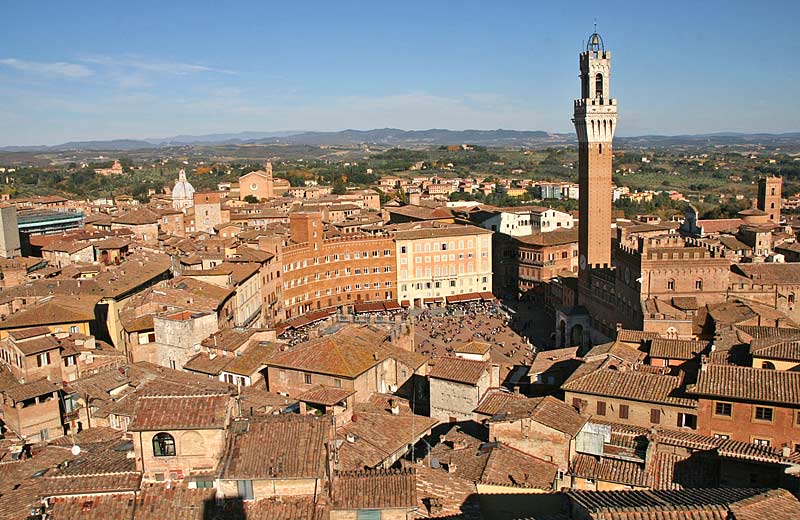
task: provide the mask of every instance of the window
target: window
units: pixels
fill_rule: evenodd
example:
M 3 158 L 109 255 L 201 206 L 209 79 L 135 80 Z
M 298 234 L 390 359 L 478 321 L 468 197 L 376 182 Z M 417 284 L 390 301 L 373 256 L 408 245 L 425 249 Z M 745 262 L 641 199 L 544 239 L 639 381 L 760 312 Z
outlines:
M 759 421 L 772 422 L 773 418 L 773 408 L 756 406 L 754 412 L 754 420 Z
M 253 489 L 253 484 L 252 480 L 237 480 L 237 488 L 238 496 L 243 500 L 253 500 L 254 496 Z
M 162 432 L 155 435 L 152 440 L 153 446 L 153 452 L 155 457 L 160 457 L 175 456 L 176 454 L 174 438 L 170 434 Z
M 198 480 L 193 484 L 195 484 L 195 488 L 200 489 L 206 489 L 213 488 L 214 486 L 214 480 Z
M 731 417 L 732 413 L 732 404 L 730 403 L 717 402 L 715 405 L 714 415 L 719 416 L 727 417 Z
M 376 510 L 368 509 L 370 510 L 364 509 L 366 510 L 358 510 L 356 520 L 381 520 L 382 518 L 381 514 L 381 510 Z
M 767 361 L 765 361 L 761 363 L 761 368 L 764 369 L 774 370 L 775 369 L 775 365 L 771 362 Z
M 671 291 L 674 291 L 675 289 L 675 281 L 674 279 L 670 279 L 667 283 L 667 289 Z
M 629 406 L 624 404 L 619 406 L 619 418 L 622 419 L 628 419 L 629 417 Z
M 78 333 L 79 331 L 78 327 L 76 326 L 70 326 L 69 328 L 69 332 L 72 333 Z
M 604 416 L 606 415 L 606 403 L 602 401 L 598 401 L 597 404 L 597 415 Z
M 602 74 L 597 74 L 595 78 L 595 97 L 599 97 L 603 95 L 603 78 Z
M 716 439 L 727 440 L 731 437 L 728 434 L 714 433 L 713 436 Z
M 753 438 L 753 444 L 760 446 L 762 446 L 769 447 L 771 443 L 769 439 L 755 438 Z
M 50 354 L 50 352 L 45 352 L 37 355 L 37 367 L 40 367 L 49 365 L 51 361 Z
M 660 419 L 661 413 L 659 409 L 651 409 L 650 416 L 650 422 L 654 424 L 658 424 L 660 423 Z
M 307 384 L 311 384 L 311 375 L 309 374 L 304 374 L 304 383 Z
M 703 280 L 701 279 L 697 279 L 695 282 L 695 289 L 699 291 L 702 291 L 703 289 Z

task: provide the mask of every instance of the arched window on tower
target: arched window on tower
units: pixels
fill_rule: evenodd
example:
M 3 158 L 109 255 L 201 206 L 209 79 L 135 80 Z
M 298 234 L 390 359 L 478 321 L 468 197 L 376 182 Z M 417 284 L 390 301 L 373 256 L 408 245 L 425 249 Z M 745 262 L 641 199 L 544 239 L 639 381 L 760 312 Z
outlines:
M 598 73 L 595 78 L 595 97 L 602 97 L 603 95 L 603 75 Z

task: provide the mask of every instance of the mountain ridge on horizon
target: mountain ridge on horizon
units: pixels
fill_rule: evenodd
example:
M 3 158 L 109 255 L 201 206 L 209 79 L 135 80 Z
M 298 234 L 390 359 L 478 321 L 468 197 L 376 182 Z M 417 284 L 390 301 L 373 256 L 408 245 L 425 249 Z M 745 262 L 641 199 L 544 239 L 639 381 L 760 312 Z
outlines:
M 394 128 L 364 130 L 348 129 L 337 131 L 274 131 L 270 132 L 246 131 L 236 133 L 182 134 L 171 137 L 161 138 L 72 141 L 55 145 L 0 146 L 0 152 L 36 152 L 82 150 L 105 151 L 128 151 L 140 149 L 191 146 L 262 144 L 347 145 L 372 144 L 391 146 L 425 146 L 465 144 L 502 147 L 536 148 L 575 144 L 576 140 L 574 133 L 562 133 L 537 130 L 479 130 L 475 129 L 457 130 L 434 128 L 423 130 L 405 130 Z M 707 144 L 761 144 L 762 140 L 800 143 L 800 132 L 771 133 L 767 132 L 715 132 L 702 134 L 681 134 L 675 135 L 657 134 L 617 137 L 614 141 L 623 144 L 654 145 Z

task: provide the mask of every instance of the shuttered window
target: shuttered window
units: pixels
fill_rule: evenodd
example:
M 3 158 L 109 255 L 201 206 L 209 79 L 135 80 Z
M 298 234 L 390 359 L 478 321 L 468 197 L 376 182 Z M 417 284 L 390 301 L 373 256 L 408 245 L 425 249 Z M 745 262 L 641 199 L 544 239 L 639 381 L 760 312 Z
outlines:
M 629 406 L 627 405 L 620 405 L 619 408 L 619 418 L 622 419 L 628 419 L 629 415 Z
M 660 417 L 661 415 L 660 410 L 656 409 L 651 409 L 650 418 L 650 422 L 654 424 L 659 424 L 660 422 Z

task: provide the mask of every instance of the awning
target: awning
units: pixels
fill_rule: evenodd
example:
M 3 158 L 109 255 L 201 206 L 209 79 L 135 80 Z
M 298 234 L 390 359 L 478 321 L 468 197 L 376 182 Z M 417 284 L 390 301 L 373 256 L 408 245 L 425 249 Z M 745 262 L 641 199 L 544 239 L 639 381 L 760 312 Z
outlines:
M 482 295 L 481 293 L 469 293 L 461 295 L 461 301 L 464 302 L 472 301 L 476 301 L 481 299 Z
M 424 298 L 423 301 L 424 304 L 430 304 L 437 303 L 445 301 L 443 297 L 433 297 L 429 298 Z
M 389 301 L 387 301 L 383 302 L 384 309 L 388 311 L 399 310 L 402 308 L 400 304 L 393 300 Z
M 494 295 L 490 292 L 482 292 L 480 293 L 479 294 L 480 298 L 484 300 L 485 301 L 492 301 L 495 299 Z
M 354 304 L 354 308 L 355 312 L 360 313 L 382 312 L 385 310 L 382 302 L 363 302 Z
M 407 308 L 411 306 L 411 304 L 409 300 L 402 300 L 400 303 L 401 306 Z

